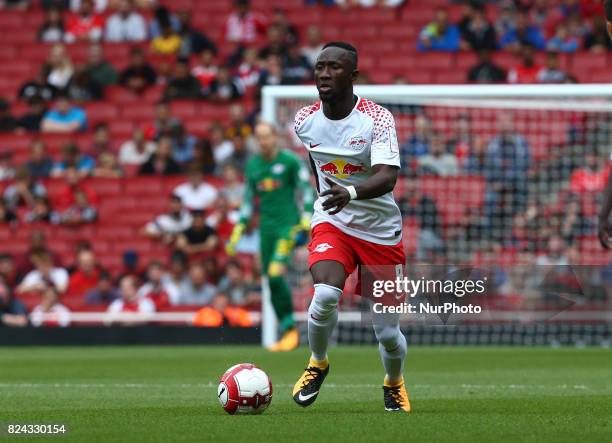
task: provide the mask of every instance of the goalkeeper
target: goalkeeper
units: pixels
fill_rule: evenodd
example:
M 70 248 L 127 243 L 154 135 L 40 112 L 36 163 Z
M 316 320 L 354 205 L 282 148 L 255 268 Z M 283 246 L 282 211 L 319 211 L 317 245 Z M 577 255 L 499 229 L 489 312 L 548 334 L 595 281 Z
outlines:
M 260 247 L 262 268 L 263 272 L 268 278 L 271 300 L 280 325 L 281 340 L 270 347 L 270 351 L 291 351 L 299 345 L 299 335 L 294 323 L 292 295 L 285 278 L 288 263 L 297 239 L 309 231 L 314 199 L 312 188 L 309 182 L 310 173 L 297 156 L 290 152 L 278 148 L 277 135 L 273 126 L 267 123 L 258 123 L 254 133 L 261 151 L 247 162 L 245 182 L 246 188 L 240 212 L 240 220 L 234 229 L 225 250 L 230 255 L 234 255 L 238 243 L 254 211 L 254 200 L 257 196 L 259 200 L 260 228 Z M 302 210 L 299 209 L 298 200 L 301 201 Z

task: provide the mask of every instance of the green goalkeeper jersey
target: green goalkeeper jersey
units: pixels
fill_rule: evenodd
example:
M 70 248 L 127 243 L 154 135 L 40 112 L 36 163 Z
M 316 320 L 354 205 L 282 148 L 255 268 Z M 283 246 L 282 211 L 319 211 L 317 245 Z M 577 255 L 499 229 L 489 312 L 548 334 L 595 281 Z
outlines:
M 245 193 L 240 211 L 240 222 L 247 224 L 253 213 L 255 200 L 259 200 L 260 229 L 264 231 L 272 231 L 299 223 L 302 214 L 306 213 L 310 216 L 313 210 L 314 196 L 313 189 L 309 181 L 310 174 L 308 170 L 296 155 L 287 151 L 279 150 L 274 160 L 268 161 L 260 155 L 254 156 L 247 164 L 246 168 Z

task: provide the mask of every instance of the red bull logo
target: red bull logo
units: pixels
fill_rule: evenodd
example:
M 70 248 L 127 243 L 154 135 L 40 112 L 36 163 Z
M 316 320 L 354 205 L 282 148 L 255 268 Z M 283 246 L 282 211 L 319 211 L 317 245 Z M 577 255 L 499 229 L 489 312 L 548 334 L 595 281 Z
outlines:
M 368 141 L 364 138 L 360 136 L 355 136 L 357 137 L 354 137 L 349 140 L 348 147 L 356 151 L 358 151 L 364 147 L 368 144 Z
M 336 159 L 326 163 L 319 163 L 319 169 L 323 172 L 329 175 L 339 178 L 346 178 L 353 175 L 366 172 L 366 168 L 362 165 L 350 163 L 340 159 Z

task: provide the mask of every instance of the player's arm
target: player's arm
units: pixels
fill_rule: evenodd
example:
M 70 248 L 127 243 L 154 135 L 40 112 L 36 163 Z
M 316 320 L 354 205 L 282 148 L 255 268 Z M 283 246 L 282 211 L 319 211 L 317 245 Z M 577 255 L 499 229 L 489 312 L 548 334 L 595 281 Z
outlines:
M 246 229 L 246 227 L 253 214 L 254 210 L 255 186 L 249 175 L 249 168 L 247 167 L 246 187 L 239 212 L 240 216 L 239 222 L 234 227 L 228 243 L 226 245 L 226 253 L 231 256 L 235 255 L 236 251 L 236 247 L 242 235 Z
M 324 210 L 329 212 L 330 216 L 336 214 L 342 210 L 351 200 L 361 200 L 377 198 L 390 192 L 394 189 L 398 175 L 399 167 L 393 165 L 379 164 L 372 168 L 373 174 L 368 180 L 361 184 L 353 187 L 345 187 L 333 182 L 330 178 L 325 178 L 330 188 L 322 193 L 321 196 L 329 196 L 322 204 Z
M 609 249 L 612 244 L 612 224 L 609 217 L 612 210 L 612 161 L 609 167 L 610 169 L 607 182 L 604 191 L 604 201 L 598 217 L 598 236 L 601 244 L 605 249 Z

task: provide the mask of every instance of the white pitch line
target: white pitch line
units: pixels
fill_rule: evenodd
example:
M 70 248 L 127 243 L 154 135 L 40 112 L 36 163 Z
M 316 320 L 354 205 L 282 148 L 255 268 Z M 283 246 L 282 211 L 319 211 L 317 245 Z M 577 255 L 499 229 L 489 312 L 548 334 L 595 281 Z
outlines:
M 138 389 L 155 388 L 165 388 L 174 389 L 178 388 L 191 389 L 216 389 L 218 385 L 210 382 L 205 384 L 159 384 L 137 383 L 0 383 L 0 388 L 18 388 L 22 389 L 41 388 L 132 388 Z M 554 389 L 577 390 L 587 390 L 592 388 L 585 385 L 538 385 L 516 384 L 505 384 L 501 385 L 491 384 L 459 384 L 455 385 L 429 384 L 415 384 L 410 386 L 411 389 L 451 388 L 474 389 L 508 389 L 512 390 L 531 389 Z M 340 389 L 353 388 L 380 388 L 379 384 L 341 384 L 327 383 L 324 388 Z M 275 387 L 282 388 L 286 388 L 293 387 L 293 384 L 274 384 Z

